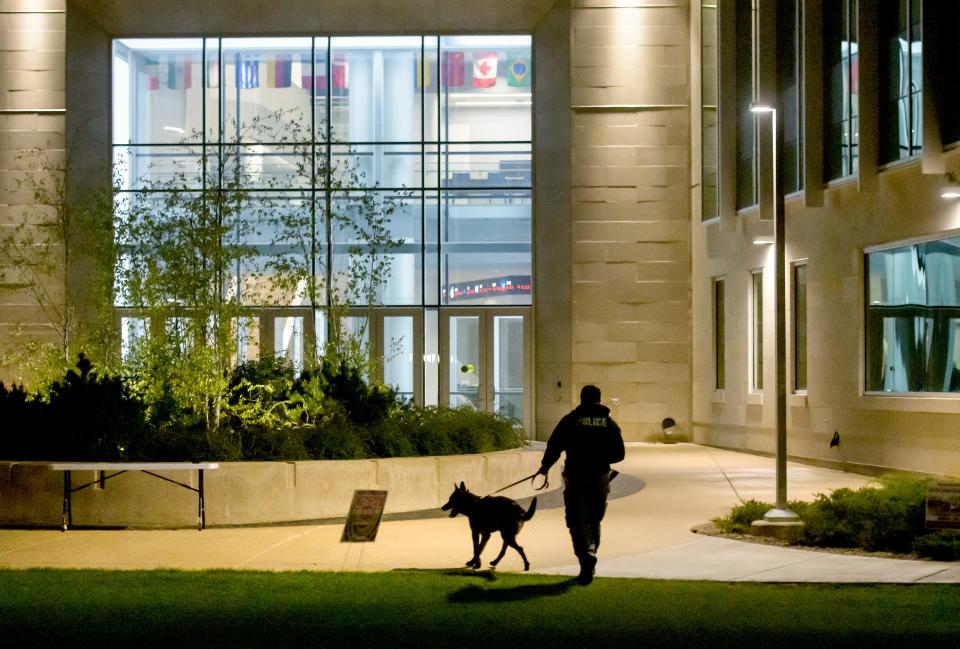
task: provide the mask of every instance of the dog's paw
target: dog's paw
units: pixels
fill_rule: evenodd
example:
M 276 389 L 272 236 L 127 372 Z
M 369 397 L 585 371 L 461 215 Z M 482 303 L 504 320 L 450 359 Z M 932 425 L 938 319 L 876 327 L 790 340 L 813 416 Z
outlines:
M 481 565 L 480 561 L 472 559 L 466 563 L 466 566 L 473 569 L 479 569 Z

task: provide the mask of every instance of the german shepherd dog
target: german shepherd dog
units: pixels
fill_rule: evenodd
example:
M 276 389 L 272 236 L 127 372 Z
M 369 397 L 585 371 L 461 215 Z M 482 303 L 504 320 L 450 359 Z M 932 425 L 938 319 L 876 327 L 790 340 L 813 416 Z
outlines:
M 499 531 L 503 541 L 500 552 L 490 565 L 495 567 L 503 557 L 508 546 L 513 547 L 523 559 L 525 572 L 529 570 L 529 563 L 522 547 L 517 544 L 516 537 L 525 522 L 532 518 L 536 510 L 537 498 L 533 499 L 526 513 L 519 504 L 513 500 L 505 497 L 489 496 L 482 498 L 468 491 L 462 481 L 454 490 L 446 503 L 440 508 L 444 511 L 450 510 L 450 517 L 454 517 L 458 514 L 464 514 L 469 520 L 472 536 L 474 556 L 465 564 L 470 568 L 479 569 L 481 565 L 480 557 L 489 539 L 492 532 Z

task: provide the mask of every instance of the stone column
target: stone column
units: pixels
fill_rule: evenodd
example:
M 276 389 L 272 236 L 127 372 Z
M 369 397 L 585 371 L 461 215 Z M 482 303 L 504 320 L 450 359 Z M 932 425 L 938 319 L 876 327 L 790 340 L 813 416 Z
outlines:
M 65 0 L 6 0 L 0 6 L 0 147 L 0 234 L 8 234 L 19 225 L 26 225 L 28 231 L 41 218 L 37 210 L 29 207 L 34 202 L 30 187 L 37 182 L 50 182 L 54 177 L 36 170 L 60 166 L 64 159 L 65 17 Z M 52 341 L 49 320 L 29 285 L 36 279 L 12 269 L 6 260 L 0 258 L 3 274 L 0 284 L 0 353 L 7 352 L 16 340 Z M 56 301 L 62 296 L 63 275 L 49 278 L 51 300 Z M 9 381 L 20 378 L 20 373 L 11 368 L 0 367 L 0 380 Z M 33 150 L 44 150 L 43 156 L 34 155 Z M 35 179 L 24 184 L 30 175 Z
M 607 0 L 573 0 L 571 11 L 572 190 L 571 221 L 572 251 L 573 393 L 586 383 L 598 384 L 628 440 L 660 440 L 662 419 L 675 418 L 680 436 L 690 436 L 691 351 L 690 218 L 690 81 L 690 9 L 688 0 L 631 0 L 612 3 Z

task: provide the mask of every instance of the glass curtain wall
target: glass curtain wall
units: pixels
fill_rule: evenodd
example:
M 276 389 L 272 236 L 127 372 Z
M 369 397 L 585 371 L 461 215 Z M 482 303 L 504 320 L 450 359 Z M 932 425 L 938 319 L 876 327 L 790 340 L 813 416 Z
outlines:
M 127 205 L 163 204 L 156 195 L 191 192 L 212 205 L 233 187 L 242 187 L 244 201 L 236 231 L 222 242 L 249 245 L 257 254 L 238 262 L 224 289 L 252 308 L 317 308 L 320 315 L 331 298 L 323 278 L 333 278 L 350 268 L 350 251 L 371 249 L 368 234 L 350 226 L 366 208 L 390 206 L 386 229 L 398 245 L 389 251 L 390 271 L 371 300 L 386 307 L 527 306 L 531 305 L 532 165 L 532 49 L 530 36 L 424 36 L 367 37 L 116 39 L 113 48 L 113 140 L 115 168 L 119 180 L 118 219 Z M 281 258 L 302 271 L 301 280 L 278 289 L 271 272 Z M 312 330 L 302 322 L 299 329 L 274 328 L 283 348 Z M 138 308 L 130 303 L 120 286 L 116 306 Z M 351 295 L 349 302 L 365 303 L 364 295 Z

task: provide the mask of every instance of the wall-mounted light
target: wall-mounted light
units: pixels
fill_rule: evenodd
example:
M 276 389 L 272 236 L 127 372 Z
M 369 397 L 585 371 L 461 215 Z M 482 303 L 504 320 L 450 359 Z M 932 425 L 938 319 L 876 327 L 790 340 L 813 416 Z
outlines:
M 947 184 L 941 188 L 941 192 L 940 194 L 942 198 L 960 198 L 960 179 L 952 172 L 947 172 L 944 176 Z
M 770 245 L 774 243 L 774 237 L 767 235 L 755 236 L 752 242 L 753 246 L 761 246 Z
M 759 113 L 763 113 L 774 112 L 775 108 L 771 105 L 760 102 L 751 102 L 749 106 L 750 112 Z

